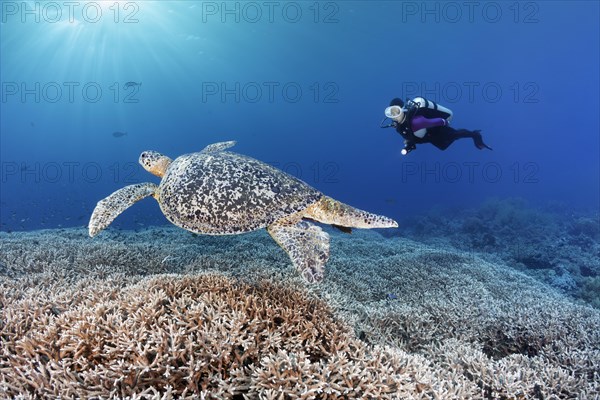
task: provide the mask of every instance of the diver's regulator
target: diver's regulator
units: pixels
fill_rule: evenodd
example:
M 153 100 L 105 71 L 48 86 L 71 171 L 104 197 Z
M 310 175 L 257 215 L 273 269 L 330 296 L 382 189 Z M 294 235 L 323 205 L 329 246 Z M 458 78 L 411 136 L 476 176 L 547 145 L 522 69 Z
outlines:
M 405 107 L 394 105 L 388 107 L 384 110 L 385 118 L 381 121 L 380 126 L 382 128 L 396 127 L 396 126 L 404 123 L 412 118 L 412 117 L 420 106 L 420 104 L 412 100 L 407 99 Z M 389 119 L 392 122 L 384 126 L 385 121 Z

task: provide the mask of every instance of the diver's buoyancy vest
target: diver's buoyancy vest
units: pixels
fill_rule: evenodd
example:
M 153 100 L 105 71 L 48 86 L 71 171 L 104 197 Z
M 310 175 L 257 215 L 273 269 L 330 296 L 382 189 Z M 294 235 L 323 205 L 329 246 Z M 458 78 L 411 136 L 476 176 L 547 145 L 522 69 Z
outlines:
M 405 140 L 409 140 L 416 143 L 421 143 L 426 140 L 423 140 L 428 130 L 425 128 L 413 132 L 410 126 L 410 121 L 415 116 L 419 115 L 429 119 L 436 118 L 442 118 L 450 121 L 453 115 L 451 110 L 432 101 L 421 97 L 417 97 L 412 100 L 418 107 L 415 112 L 408 116 L 406 120 L 402 123 L 396 126 L 397 132 L 401 134 Z
M 430 100 L 428 100 L 422 97 L 417 97 L 412 100 L 412 102 L 418 105 L 418 109 L 416 111 L 413 116 L 419 115 L 429 119 L 438 118 L 442 118 L 450 121 L 452 117 L 452 111 Z M 427 132 L 427 128 L 423 128 L 413 132 L 414 136 L 420 139 L 424 138 Z

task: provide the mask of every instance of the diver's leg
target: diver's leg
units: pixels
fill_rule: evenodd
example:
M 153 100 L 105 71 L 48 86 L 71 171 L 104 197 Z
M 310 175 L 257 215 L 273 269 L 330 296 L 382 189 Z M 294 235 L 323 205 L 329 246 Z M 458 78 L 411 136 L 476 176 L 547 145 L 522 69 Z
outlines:
M 492 150 L 492 148 L 487 145 L 483 142 L 482 136 L 479 130 L 470 131 L 462 129 L 462 130 L 457 131 L 457 135 L 460 135 L 460 137 L 471 138 L 473 139 L 474 144 L 477 148 L 481 150 L 485 148 Z
M 463 138 L 473 138 L 475 134 L 476 131 L 470 131 L 465 129 L 461 129 L 455 130 L 454 128 L 452 133 L 451 133 L 456 139 Z
M 446 126 L 441 127 L 428 128 L 428 141 L 436 147 L 441 150 L 446 150 L 455 140 L 459 138 L 453 134 L 457 131 L 453 128 Z
M 453 132 L 448 131 L 448 134 L 454 138 L 453 141 L 462 138 L 472 138 L 475 146 L 480 150 L 486 148 L 492 151 L 492 148 L 488 146 L 484 143 L 481 135 L 480 130 L 476 130 L 472 131 L 464 129 L 455 130 L 449 127 L 444 127 L 451 129 Z

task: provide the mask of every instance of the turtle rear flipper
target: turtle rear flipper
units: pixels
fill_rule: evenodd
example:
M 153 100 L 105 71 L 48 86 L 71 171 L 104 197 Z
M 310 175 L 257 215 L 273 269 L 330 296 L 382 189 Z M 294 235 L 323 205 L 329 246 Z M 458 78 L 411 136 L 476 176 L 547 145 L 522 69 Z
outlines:
M 309 283 L 318 283 L 324 278 L 324 266 L 329 257 L 329 235 L 320 228 L 305 221 L 299 221 L 295 222 L 288 219 L 281 219 L 268 226 L 267 230 L 271 236 L 286 252 L 290 258 L 294 266 Z
M 212 144 L 207 146 L 202 150 L 201 149 L 201 153 L 213 153 L 223 151 L 229 148 L 234 146 L 236 143 L 236 141 L 226 141 L 224 142 L 220 142 Z
M 150 196 L 154 195 L 158 186 L 152 183 L 141 183 L 127 186 L 116 191 L 107 197 L 98 202 L 93 212 L 88 226 L 90 238 L 94 236 L 104 229 L 121 213 L 136 202 Z
M 308 207 L 305 212 L 304 217 L 309 218 L 322 223 L 343 227 L 368 229 L 373 228 L 389 228 L 398 227 L 397 222 L 389 218 L 358 209 L 326 196 L 322 196 L 320 200 Z

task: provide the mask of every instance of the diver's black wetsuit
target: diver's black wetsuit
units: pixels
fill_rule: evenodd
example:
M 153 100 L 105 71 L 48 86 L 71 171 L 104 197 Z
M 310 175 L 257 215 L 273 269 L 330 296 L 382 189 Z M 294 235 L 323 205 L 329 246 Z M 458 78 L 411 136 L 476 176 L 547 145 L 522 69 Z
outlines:
M 447 119 L 451 114 L 437 109 L 436 104 L 425 100 L 428 104 L 432 104 L 434 108 L 412 106 L 407 110 L 405 120 L 401 123 L 395 125 L 395 129 L 404 139 L 406 143 L 406 147 L 409 151 L 414 149 L 416 144 L 426 143 L 430 143 L 441 150 L 447 149 L 455 140 L 463 138 L 472 138 L 476 147 L 480 149 L 486 148 L 492 150 L 483 141 L 480 130 L 471 131 L 464 129 L 454 129 L 447 125 Z M 401 107 L 405 104 L 401 99 L 395 98 L 390 102 L 390 106 L 396 105 Z M 426 129 L 426 133 L 422 138 L 414 135 L 414 132 L 421 129 Z M 441 125 L 435 122 L 441 120 L 446 121 Z

